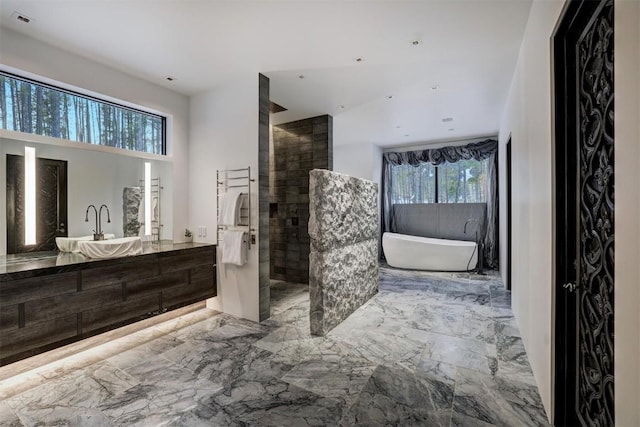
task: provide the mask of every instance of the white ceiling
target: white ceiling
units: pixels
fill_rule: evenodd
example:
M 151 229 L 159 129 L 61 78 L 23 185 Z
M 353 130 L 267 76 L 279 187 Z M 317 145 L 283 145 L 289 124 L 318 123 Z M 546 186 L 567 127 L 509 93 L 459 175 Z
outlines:
M 349 1 L 299 0 L 295 1 L 133 0 L 0 0 L 0 25 L 62 47 L 68 50 L 188 95 L 211 89 L 239 76 L 260 72 L 271 78 L 271 100 L 290 110 L 273 116 L 273 121 L 277 123 L 328 113 L 334 116 L 334 144 L 372 143 L 384 146 L 438 141 L 496 134 L 506 99 L 532 0 L 497 0 Z M 32 22 L 26 25 L 12 17 L 15 10 L 31 18 Z M 452 117 L 454 121 L 442 123 L 444 117 Z M 175 82 L 166 81 L 167 76 L 175 77 Z

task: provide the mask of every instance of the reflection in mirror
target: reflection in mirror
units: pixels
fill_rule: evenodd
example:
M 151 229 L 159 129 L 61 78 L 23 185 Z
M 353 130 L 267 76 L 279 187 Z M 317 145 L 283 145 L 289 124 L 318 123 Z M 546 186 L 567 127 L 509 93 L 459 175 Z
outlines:
M 123 221 L 123 233 L 125 237 L 138 236 L 142 225 L 141 216 L 142 211 L 141 207 L 142 197 L 142 189 L 139 187 L 125 187 L 123 191 L 123 212 L 124 216 Z
M 60 145 L 56 142 L 29 142 L 28 146 L 35 146 L 38 158 L 67 162 L 67 221 L 65 221 L 65 232 L 68 237 L 79 237 L 93 234 L 94 223 L 84 221 L 86 208 L 91 204 L 98 206 L 106 204 L 113 213 L 120 211 L 124 212 L 123 188 L 139 186 L 144 177 L 144 162 L 149 161 L 152 165 L 153 176 L 158 178 L 158 183 L 162 180 L 162 197 L 157 205 L 159 209 L 158 214 L 162 216 L 162 236 L 173 236 L 173 200 L 172 183 L 173 167 L 171 159 L 144 159 L 139 156 L 117 153 L 112 149 L 101 147 L 77 148 L 67 141 L 61 140 Z M 7 227 L 8 216 L 15 215 L 15 208 L 7 205 L 7 178 L 5 173 L 0 173 L 0 255 L 7 255 Z M 3 130 L 0 134 L 0 170 L 6 171 L 7 163 L 7 155 L 24 156 L 25 141 L 5 137 L 7 133 Z M 111 224 L 103 223 L 103 232 L 114 234 L 118 237 L 125 237 L 125 215 L 111 215 Z M 48 218 L 38 218 L 43 221 Z

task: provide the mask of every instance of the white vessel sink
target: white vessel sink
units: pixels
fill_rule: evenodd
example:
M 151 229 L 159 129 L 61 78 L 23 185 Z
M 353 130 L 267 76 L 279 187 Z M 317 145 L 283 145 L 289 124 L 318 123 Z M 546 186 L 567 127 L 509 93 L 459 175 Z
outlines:
M 80 241 L 93 241 L 93 235 L 87 235 L 89 236 L 76 237 L 72 238 L 66 237 L 56 237 L 56 244 L 60 252 L 80 252 L 77 243 Z M 104 239 L 115 239 L 115 234 L 104 234 Z
M 98 241 L 80 241 L 77 243 L 79 249 L 82 254 L 90 258 L 108 258 L 138 255 L 142 253 L 142 241 L 140 237 L 123 237 L 125 238 L 120 238 Z

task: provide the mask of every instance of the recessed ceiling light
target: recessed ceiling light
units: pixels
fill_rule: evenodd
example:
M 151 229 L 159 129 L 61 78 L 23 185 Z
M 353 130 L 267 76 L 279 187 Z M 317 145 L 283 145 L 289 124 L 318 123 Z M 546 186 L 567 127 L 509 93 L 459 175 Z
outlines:
M 434 91 L 440 90 L 438 89 L 440 88 L 438 84 L 434 84 L 436 85 L 431 86 L 431 90 Z
M 453 118 L 451 117 L 446 117 L 442 119 L 443 124 L 444 123 L 453 121 Z
M 421 41 L 417 39 L 413 40 L 411 42 L 412 47 L 413 46 L 417 46 L 421 44 Z
M 27 24 L 31 22 L 33 20 L 32 19 L 24 14 L 20 13 L 21 12 L 14 11 L 11 16 L 14 20 L 15 19 L 20 22 Z

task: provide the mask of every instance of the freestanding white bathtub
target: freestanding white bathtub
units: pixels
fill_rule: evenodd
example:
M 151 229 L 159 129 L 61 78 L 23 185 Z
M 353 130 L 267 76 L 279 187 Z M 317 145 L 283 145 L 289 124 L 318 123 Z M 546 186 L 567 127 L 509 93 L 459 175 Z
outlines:
M 476 267 L 477 259 L 477 250 L 475 242 L 430 238 L 385 232 L 382 241 L 383 250 L 388 264 L 393 267 L 422 270 L 441 271 L 465 271 Z

